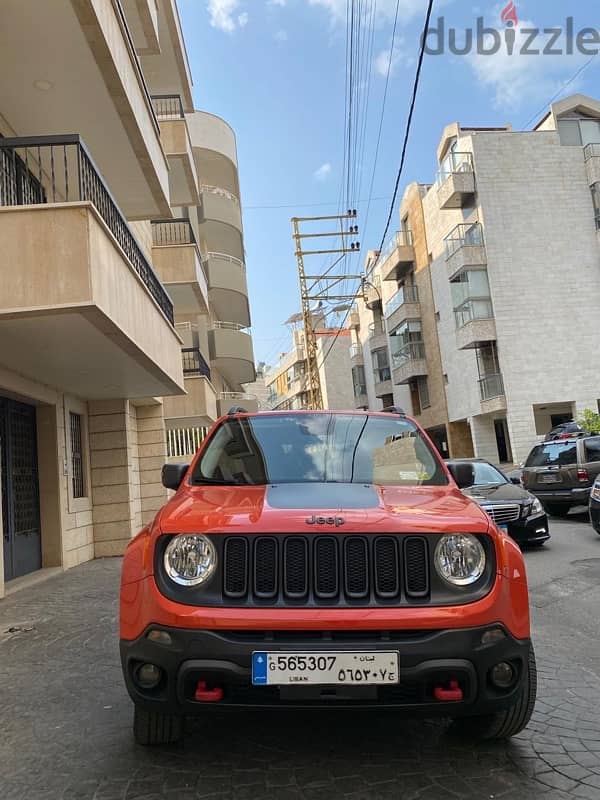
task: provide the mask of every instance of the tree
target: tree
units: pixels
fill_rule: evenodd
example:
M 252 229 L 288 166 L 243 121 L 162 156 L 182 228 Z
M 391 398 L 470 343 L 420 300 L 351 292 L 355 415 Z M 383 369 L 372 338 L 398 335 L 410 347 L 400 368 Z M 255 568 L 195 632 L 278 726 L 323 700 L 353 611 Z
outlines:
M 578 424 L 589 434 L 600 434 L 600 414 L 590 409 L 585 409 L 577 420 Z

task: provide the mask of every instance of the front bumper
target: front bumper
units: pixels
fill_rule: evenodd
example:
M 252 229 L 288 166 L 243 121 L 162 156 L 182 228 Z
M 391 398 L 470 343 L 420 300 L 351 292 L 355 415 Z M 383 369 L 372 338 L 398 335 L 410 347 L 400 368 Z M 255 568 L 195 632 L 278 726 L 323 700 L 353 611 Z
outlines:
M 452 716 L 484 714 L 511 707 L 524 679 L 530 646 L 529 639 L 517 640 L 502 626 L 495 624 L 484 627 L 430 631 L 282 631 L 278 632 L 198 630 L 151 626 L 137 640 L 120 642 L 122 664 L 127 688 L 133 701 L 146 709 L 178 714 L 197 714 L 208 708 L 237 706 L 325 708 L 362 706 L 402 708 L 423 711 L 430 715 Z M 398 651 L 400 660 L 400 683 L 393 686 L 325 687 L 319 686 L 253 686 L 251 680 L 251 660 L 253 651 L 286 652 L 344 651 Z M 135 670 L 142 663 L 154 663 L 162 669 L 162 681 L 155 690 L 141 690 L 134 680 Z M 509 690 L 499 690 L 492 685 L 489 676 L 491 668 L 501 661 L 509 661 L 516 671 L 517 681 Z M 435 687 L 446 686 L 455 679 L 463 692 L 463 700 L 450 702 L 435 700 Z M 222 698 L 215 703 L 195 700 L 195 691 L 199 681 L 204 681 L 208 689 L 222 689 Z M 151 630 L 165 631 L 171 638 L 171 645 L 160 644 L 147 638 Z M 503 638 L 491 644 L 482 644 L 482 636 L 488 630 L 502 628 Z
M 589 506 L 590 521 L 596 532 L 600 533 L 600 502 L 599 502 L 591 498 Z
M 548 519 L 546 514 L 542 514 L 535 517 L 528 518 L 525 520 L 512 523 L 509 523 L 508 528 L 509 535 L 520 545 L 542 544 L 550 538 Z

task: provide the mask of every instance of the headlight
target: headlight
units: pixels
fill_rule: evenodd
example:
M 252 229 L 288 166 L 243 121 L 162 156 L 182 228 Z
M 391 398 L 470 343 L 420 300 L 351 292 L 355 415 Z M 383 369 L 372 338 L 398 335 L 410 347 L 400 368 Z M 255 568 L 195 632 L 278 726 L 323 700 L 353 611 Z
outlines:
M 530 508 L 529 516 L 534 516 L 543 514 L 544 510 L 542 504 L 540 500 L 536 498 Z
M 166 548 L 164 556 L 164 565 L 167 575 L 176 583 L 185 586 L 197 586 L 208 581 L 213 574 L 217 564 L 217 556 L 215 547 L 206 536 L 199 534 L 182 534 L 173 537 Z
M 434 556 L 435 568 L 442 579 L 455 586 L 465 586 L 475 583 L 481 576 L 485 570 L 486 558 L 484 548 L 476 537 L 470 534 L 454 534 L 443 536 L 437 544 Z
M 591 497 L 595 500 L 600 501 L 600 481 L 596 481 L 593 486 L 591 493 Z

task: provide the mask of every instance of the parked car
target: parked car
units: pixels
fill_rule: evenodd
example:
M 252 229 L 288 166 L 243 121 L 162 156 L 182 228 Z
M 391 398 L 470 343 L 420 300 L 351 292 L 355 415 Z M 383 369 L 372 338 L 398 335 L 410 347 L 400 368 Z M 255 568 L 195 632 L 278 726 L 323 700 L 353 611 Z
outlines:
M 562 423 L 553 428 L 545 437 L 544 441 L 549 441 L 573 438 L 580 436 L 585 435 L 585 430 L 577 423 L 573 421 Z
M 249 415 L 236 411 L 217 421 L 190 465 L 170 464 L 163 467 L 163 483 L 176 494 L 127 548 L 122 569 L 120 615 L 120 649 L 125 682 L 134 704 L 134 735 L 141 744 L 162 744 L 180 739 L 185 715 L 205 715 L 210 707 L 385 707 L 453 718 L 464 733 L 477 740 L 509 738 L 527 726 L 536 698 L 536 664 L 531 642 L 526 572 L 522 554 L 515 542 L 496 527 L 482 508 L 458 489 L 472 478 L 469 464 L 445 465 L 417 422 L 398 412 L 270 412 Z
M 523 471 L 523 486 L 541 501 L 549 514 L 557 516 L 565 516 L 573 506 L 588 503 L 591 487 L 595 479 L 600 473 L 600 436 L 585 436 L 578 438 L 574 438 L 541 443 L 533 447 L 525 463 Z
M 597 533 L 600 534 L 600 474 L 596 479 L 590 494 L 589 508 L 590 520 L 592 525 Z
M 550 537 L 547 515 L 540 501 L 518 485 L 519 479 L 512 481 L 494 465 L 484 459 L 453 459 L 445 461 L 450 468 L 458 464 L 470 465 L 472 469 L 472 482 L 469 486 L 463 487 L 462 491 L 477 502 L 503 531 L 507 532 L 520 546 L 532 545 L 541 547 Z

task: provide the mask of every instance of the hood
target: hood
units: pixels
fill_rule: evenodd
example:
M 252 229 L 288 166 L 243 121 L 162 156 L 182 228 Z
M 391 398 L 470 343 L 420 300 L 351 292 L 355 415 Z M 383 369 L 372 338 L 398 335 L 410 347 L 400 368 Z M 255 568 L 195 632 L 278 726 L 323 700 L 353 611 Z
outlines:
M 197 532 L 230 533 L 237 532 L 305 532 L 322 533 L 333 530 L 353 532 L 368 531 L 429 532 L 486 532 L 489 526 L 489 519 L 482 509 L 453 486 L 410 487 L 325 483 L 304 483 L 261 486 L 183 486 L 163 509 L 159 519 L 160 529 L 166 533 Z
M 521 487 L 511 483 L 494 486 L 476 486 L 463 489 L 463 493 L 479 503 L 491 504 L 496 503 L 519 502 L 530 501 L 534 499 L 532 495 Z

